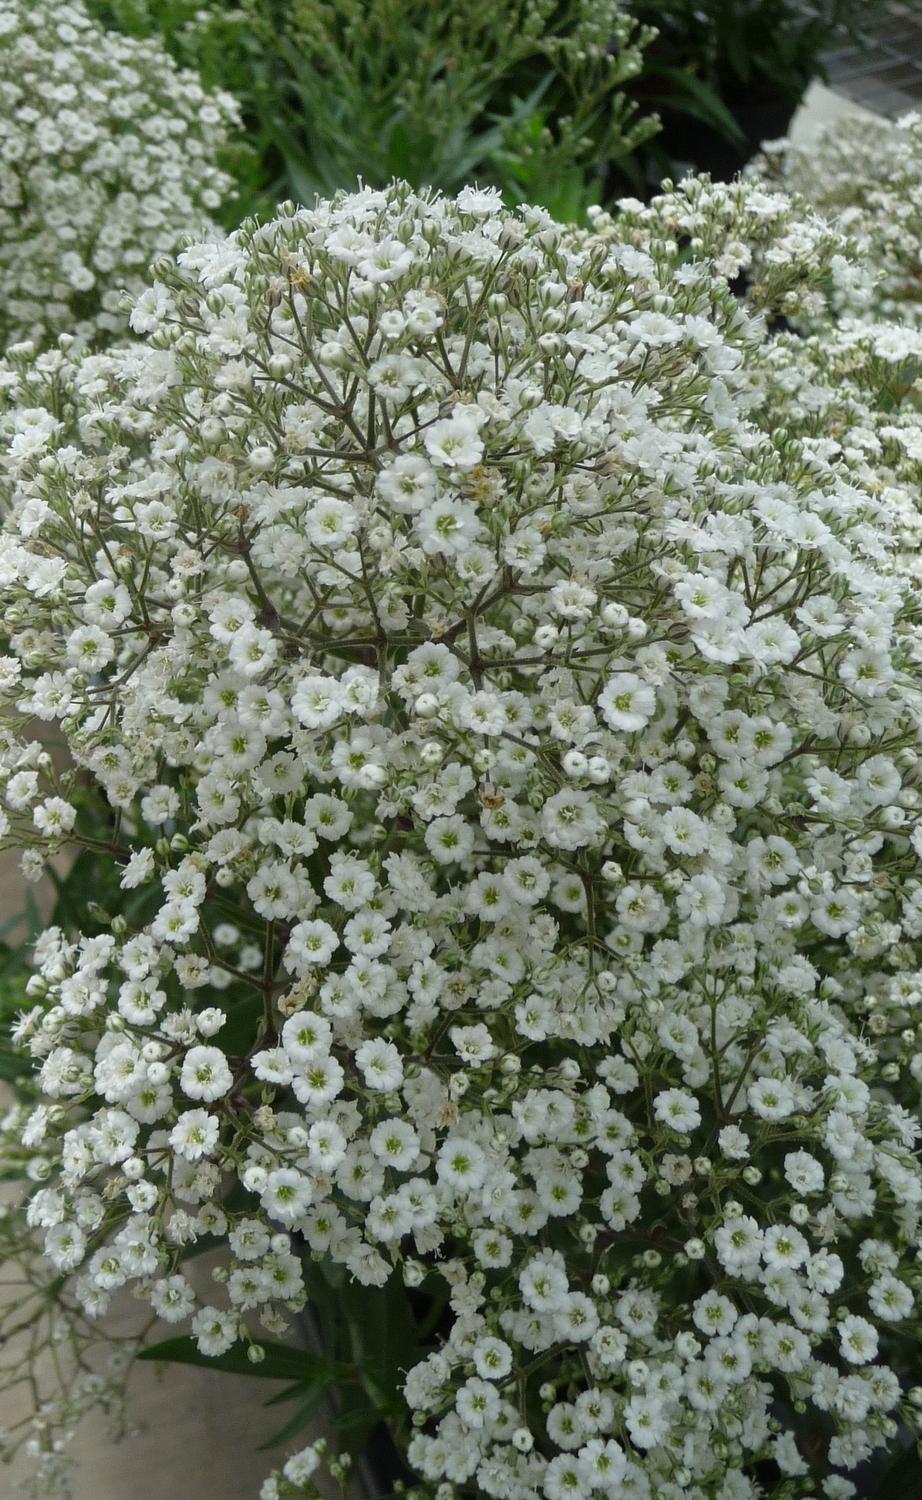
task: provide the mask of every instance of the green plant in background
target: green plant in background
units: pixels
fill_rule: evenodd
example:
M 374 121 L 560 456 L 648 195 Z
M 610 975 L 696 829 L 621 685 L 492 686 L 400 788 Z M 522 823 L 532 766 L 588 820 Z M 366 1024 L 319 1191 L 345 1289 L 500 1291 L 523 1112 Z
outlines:
M 91 0 L 90 9 L 106 24 L 139 36 L 158 32 L 180 62 L 198 70 L 206 86 L 227 88 L 244 104 L 247 144 L 232 165 L 242 190 L 235 215 L 270 212 L 285 196 L 306 201 L 362 180 L 377 187 L 396 177 L 452 191 L 472 180 L 499 186 L 508 202 L 537 201 L 561 219 L 580 219 L 591 202 L 610 202 L 627 189 L 645 193 L 686 164 L 729 178 L 766 139 L 783 133 L 809 82 L 823 73 L 822 56 L 836 38 L 876 10 L 876 0 L 505 0 L 461 0 L 448 7 L 421 0 L 209 0 Z
M 798 100 L 818 70 L 824 50 L 828 48 L 838 30 L 872 8 L 867 0 L 824 0 L 812 5 L 802 0 L 664 0 L 633 0 L 631 10 L 639 17 L 656 19 L 662 51 L 671 48 L 676 58 L 698 69 L 701 77 L 725 102 L 766 95 Z
M 139 35 L 159 30 L 178 58 L 241 99 L 253 156 L 244 166 L 240 210 L 268 211 L 284 196 L 306 201 L 357 182 L 383 187 L 395 177 L 450 192 L 472 180 L 500 187 L 509 202 L 536 201 L 560 218 L 577 218 L 602 196 L 605 171 L 629 157 L 656 130 L 656 121 L 625 95 L 625 86 L 640 73 L 653 31 L 625 13 L 619 0 L 461 0 L 447 7 L 428 0 L 242 0 L 238 7 L 196 5 L 188 0 L 95 0 L 94 13 L 109 24 Z
M 383 186 L 395 176 L 452 191 L 474 178 L 498 185 L 511 201 L 533 200 L 570 216 L 598 197 L 598 169 L 633 150 L 653 129 L 623 97 L 621 86 L 642 69 L 642 49 L 652 35 L 625 16 L 617 0 L 520 0 L 498 7 L 493 0 L 466 0 L 450 7 L 434 6 L 428 0 L 246 0 L 267 44 L 273 35 L 288 69 L 289 120 L 301 114 L 306 151 L 297 136 L 279 142 L 296 188 L 329 192 L 361 176 L 373 186 Z
M 665 130 L 644 153 L 645 178 L 654 185 L 679 162 L 729 175 L 743 164 L 765 138 L 783 133 L 811 80 L 823 76 L 823 54 L 844 34 L 877 9 L 877 0 L 631 0 L 630 11 L 642 23 L 654 23 L 658 33 L 644 60 L 643 72 L 627 91 L 642 108 L 662 110 Z
M 16 1017 L 24 1005 L 25 986 L 31 973 L 26 945 L 7 943 L 7 937 L 12 929 L 23 925 L 18 917 L 5 924 L 0 932 L 0 1090 L 5 1086 L 31 1091 L 30 1071 L 20 1049 L 13 1046 L 11 1032 Z M 34 932 L 40 927 L 37 913 L 27 915 L 29 929 Z

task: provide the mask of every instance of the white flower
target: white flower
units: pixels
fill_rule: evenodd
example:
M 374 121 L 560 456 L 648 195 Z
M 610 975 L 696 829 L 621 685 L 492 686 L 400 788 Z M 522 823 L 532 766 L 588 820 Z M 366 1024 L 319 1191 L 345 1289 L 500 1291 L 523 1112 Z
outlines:
M 151 1291 L 151 1304 L 158 1317 L 170 1323 L 180 1323 L 189 1318 L 195 1307 L 195 1296 L 190 1286 L 182 1275 L 173 1275 L 154 1282 Z
M 502 208 L 502 195 L 497 188 L 485 188 L 463 187 L 457 197 L 457 206 L 462 213 L 469 214 L 479 219 L 490 217 Z
M 448 864 L 464 860 L 470 853 L 474 844 L 474 833 L 468 822 L 458 814 L 453 816 L 434 819 L 428 826 L 425 833 L 425 843 L 428 850 L 439 864 Z
M 283 1467 L 283 1476 L 292 1484 L 304 1486 L 317 1469 L 321 1461 L 320 1455 L 314 1446 L 310 1446 L 301 1450 L 287 1459 Z
M 238 1320 L 235 1315 L 213 1308 L 202 1308 L 193 1316 L 192 1327 L 199 1352 L 207 1356 L 215 1357 L 226 1352 L 238 1338 Z
M 298 974 L 305 973 L 315 966 L 327 966 L 340 941 L 335 931 L 327 922 L 318 919 L 298 923 L 292 929 L 286 953 L 286 960 Z
M 784 1161 L 784 1172 L 787 1179 L 797 1193 L 815 1193 L 822 1190 L 825 1178 L 821 1163 L 808 1152 L 798 1151 L 786 1155 Z
M 370 1040 L 363 1043 L 356 1051 L 356 1061 L 363 1074 L 366 1085 L 373 1090 L 384 1092 L 390 1092 L 399 1087 L 403 1079 L 403 1067 L 399 1052 L 394 1044 L 381 1040 Z
M 869 1306 L 876 1316 L 886 1321 L 899 1321 L 909 1316 L 915 1305 L 915 1298 L 910 1287 L 893 1275 L 883 1275 L 873 1282 L 868 1293 Z
M 147 881 L 153 872 L 154 868 L 154 851 L 149 848 L 142 848 L 135 851 L 126 863 L 121 878 L 120 883 L 123 889 L 133 889 Z
M 213 1154 L 218 1141 L 219 1129 L 219 1122 L 216 1116 L 208 1114 L 205 1110 L 185 1110 L 178 1118 L 170 1133 L 169 1142 L 173 1149 L 185 1160 L 194 1162 Z
M 589 845 L 600 836 L 604 828 L 602 819 L 591 797 L 585 792 L 574 790 L 564 790 L 551 797 L 545 802 L 542 812 L 542 823 L 546 839 L 553 847 L 572 851 Z
M 372 1152 L 387 1165 L 398 1171 L 411 1170 L 419 1153 L 419 1138 L 415 1130 L 408 1122 L 397 1119 L 381 1121 L 372 1131 L 369 1142 Z
M 70 831 L 75 825 L 77 813 L 76 808 L 61 798 L 52 796 L 33 808 L 33 823 L 39 831 L 49 837 L 59 836 Z
M 598 700 L 599 706 L 606 723 L 616 732 L 634 732 L 642 729 L 653 716 L 656 704 L 654 689 L 635 674 L 619 672 L 609 678 Z
M 313 1191 L 310 1181 L 299 1172 L 291 1168 L 279 1168 L 269 1173 L 260 1197 L 262 1205 L 271 1218 L 276 1219 L 287 1225 L 293 1225 L 299 1220 L 310 1206 L 313 1199 Z
M 329 1020 L 311 1011 L 303 1010 L 288 1018 L 282 1027 L 281 1038 L 285 1053 L 294 1064 L 301 1064 L 326 1055 L 331 1044 L 332 1030 Z
M 429 555 L 443 554 L 448 557 L 461 557 L 479 536 L 480 528 L 476 510 L 471 504 L 451 496 L 444 496 L 422 509 L 416 524 L 416 529 L 423 552 Z
M 52 1226 L 45 1238 L 44 1245 L 45 1253 L 57 1269 L 62 1272 L 70 1272 L 82 1263 L 86 1248 L 86 1237 L 78 1225 L 70 1223 L 63 1223 Z
M 193 1046 L 186 1054 L 183 1060 L 180 1078 L 181 1089 L 187 1097 L 210 1102 L 222 1097 L 231 1089 L 233 1076 L 223 1053 L 219 1048 L 207 1046 Z
M 487 1337 L 479 1340 L 474 1348 L 472 1356 L 477 1373 L 481 1378 L 488 1380 L 503 1380 L 512 1368 L 513 1358 L 511 1347 L 503 1340 L 491 1337 Z
M 656 1118 L 674 1130 L 684 1133 L 696 1129 L 701 1123 L 700 1107 L 691 1095 L 679 1089 L 670 1089 L 659 1092 L 654 1101 L 654 1111 Z
M 719 1259 L 729 1272 L 746 1271 L 757 1266 L 761 1256 L 763 1235 L 753 1217 L 741 1215 L 727 1221 L 715 1233 L 715 1245 Z
M 292 1068 L 292 1089 L 297 1100 L 312 1110 L 319 1112 L 342 1092 L 345 1074 L 342 1067 L 334 1057 L 320 1056 Z
M 747 1093 L 749 1104 L 759 1117 L 766 1120 L 780 1120 L 793 1113 L 795 1106 L 795 1098 L 791 1086 L 785 1081 L 772 1078 L 761 1078 L 749 1086 Z
M 484 415 L 479 409 L 462 408 L 457 409 L 452 417 L 433 422 L 424 432 L 424 443 L 430 459 L 437 465 L 449 468 L 470 469 L 480 461 L 484 451 L 484 445 L 479 435 Z
M 459 1389 L 456 1400 L 456 1409 L 461 1420 L 466 1426 L 476 1430 L 495 1420 L 500 1408 L 500 1399 L 494 1387 L 482 1379 L 472 1377 Z
M 839 1325 L 839 1340 L 840 1350 L 844 1358 L 851 1363 L 862 1365 L 874 1359 L 877 1352 L 878 1342 L 877 1332 L 867 1320 L 855 1315 L 847 1315 Z
M 879 371 L 908 339 L 822 321 L 841 246 L 835 230 L 759 186 L 687 182 L 576 231 L 536 210 L 364 187 L 162 259 L 135 321 L 151 338 L 111 352 L 11 350 L 3 364 L 0 607 L 11 625 L 0 672 L 2 836 L 34 876 L 70 841 L 94 846 L 89 878 L 68 886 L 67 923 L 38 933 L 13 1030 L 43 1098 L 0 1126 L 0 1164 L 26 1176 L 26 1230 L 62 1260 L 63 1303 L 97 1317 L 118 1287 L 139 1292 L 216 1355 L 240 1338 L 280 1337 L 303 1302 L 307 1254 L 340 1289 L 445 1285 L 445 1338 L 406 1378 L 410 1464 L 426 1488 L 476 1489 L 495 1500 L 709 1490 L 719 1454 L 721 1500 L 743 1500 L 771 1454 L 787 1470 L 799 1464 L 778 1411 L 837 1431 L 814 1465 L 816 1485 L 883 1445 L 907 1370 L 898 1339 L 890 1371 L 862 1325 L 913 1323 L 919 1164 L 916 947 L 922 931 L 917 844 L 922 644 L 918 615 L 917 413 Z M 192 1306 L 177 1267 L 204 1236 L 225 1246 L 221 1312 Z M 32 734 L 36 719 L 64 741 L 60 759 Z M 123 872 L 122 899 L 104 881 L 111 850 Z M 637 1237 L 623 1276 L 609 1250 Z M 748 266 L 749 300 L 726 282 Z
M 470 1191 L 482 1185 L 486 1175 L 486 1163 L 483 1151 L 474 1141 L 449 1137 L 439 1151 L 437 1169 L 439 1180 L 459 1191 Z
M 804 1236 L 796 1229 L 789 1225 L 777 1224 L 769 1227 L 764 1234 L 762 1244 L 762 1256 L 767 1267 L 788 1267 L 799 1268 L 809 1257 L 809 1246 Z
M 312 673 L 302 678 L 295 688 L 291 701 L 292 710 L 301 723 L 310 729 L 329 728 L 342 716 L 343 710 L 338 683 L 333 679 Z
M 708 1337 L 729 1334 L 737 1320 L 737 1312 L 728 1298 L 711 1290 L 695 1302 L 692 1315 L 696 1326 Z
M 370 283 L 385 283 L 397 280 L 406 272 L 413 263 L 414 250 L 397 239 L 383 239 L 377 241 L 367 254 L 359 257 L 357 264 L 358 271 Z
M 660 834 L 666 846 L 676 853 L 692 857 L 702 853 L 708 848 L 708 829 L 703 819 L 686 807 L 674 807 L 667 810 L 659 824 Z

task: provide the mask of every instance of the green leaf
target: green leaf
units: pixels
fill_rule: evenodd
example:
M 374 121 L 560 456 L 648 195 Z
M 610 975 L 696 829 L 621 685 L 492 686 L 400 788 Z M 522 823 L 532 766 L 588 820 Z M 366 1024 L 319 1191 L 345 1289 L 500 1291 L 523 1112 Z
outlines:
M 288 1441 L 308 1426 L 321 1409 L 328 1394 L 327 1385 L 316 1385 L 308 1388 L 308 1393 L 287 1422 L 270 1438 L 258 1446 L 258 1451 L 263 1451 Z
M 263 998 L 254 990 L 248 988 L 225 1000 L 223 1007 L 228 1018 L 218 1034 L 218 1040 L 223 1050 L 230 1056 L 240 1056 L 246 1054 L 255 1042 L 264 1014 Z
M 659 66 L 657 72 L 679 85 L 680 97 L 673 96 L 668 101 L 671 106 L 718 129 L 733 143 L 743 144 L 744 135 L 736 119 L 715 91 L 707 84 L 690 73 L 687 69 Z M 682 91 L 686 97 L 680 98 Z
M 352 1358 L 364 1384 L 380 1415 L 402 1410 L 401 1390 L 406 1374 L 421 1356 L 415 1319 L 405 1288 L 397 1278 L 391 1278 L 385 1287 L 365 1287 L 350 1283 L 344 1297 L 352 1344 Z
M 379 1413 L 368 1401 L 360 1396 L 354 1396 L 354 1404 L 350 1404 L 349 1408 L 340 1411 L 334 1419 L 334 1425 L 338 1433 L 360 1434 L 363 1438 L 367 1438 L 380 1421 Z
M 273 1406 L 283 1404 L 306 1394 L 314 1383 L 310 1381 L 297 1381 L 281 1390 L 265 1400 L 262 1405 L 267 1408 Z
M 922 1470 L 922 1446 L 916 1441 L 911 1441 L 904 1447 L 897 1449 L 892 1458 L 876 1476 L 876 1494 L 889 1496 L 891 1500 L 910 1500 L 919 1493 L 916 1487 L 919 1475 Z
M 0 1049 L 0 1080 L 11 1084 L 16 1082 L 31 1073 L 31 1064 L 28 1058 L 8 1049 L 4 1044 Z
M 381 1415 L 364 1390 L 356 1386 L 349 1386 L 340 1392 L 339 1408 L 333 1420 L 333 1425 L 339 1440 L 337 1446 L 355 1458 L 363 1452 L 372 1433 L 381 1420 Z
M 335 1380 L 340 1372 L 326 1361 L 307 1350 L 265 1341 L 258 1342 L 266 1357 L 254 1364 L 248 1358 L 246 1345 L 239 1343 L 222 1355 L 211 1357 L 202 1354 L 193 1338 L 185 1336 L 165 1340 L 142 1351 L 139 1360 L 187 1364 L 220 1371 L 266 1379 L 293 1381 L 320 1381 L 328 1383 Z
M 224 1242 L 220 1237 L 210 1234 L 204 1234 L 182 1247 L 179 1254 L 179 1262 L 185 1262 L 214 1251 L 222 1247 Z

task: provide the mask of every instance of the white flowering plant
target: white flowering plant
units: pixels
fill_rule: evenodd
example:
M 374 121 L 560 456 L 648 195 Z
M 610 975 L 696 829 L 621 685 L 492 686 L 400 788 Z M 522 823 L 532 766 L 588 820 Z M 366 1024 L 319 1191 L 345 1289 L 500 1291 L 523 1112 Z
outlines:
M 224 92 L 206 92 L 192 72 L 179 70 L 157 41 L 137 41 L 106 31 L 90 18 L 81 0 L 0 0 L 0 345 L 67 332 L 89 341 L 106 341 L 124 329 L 122 298 L 126 289 L 136 295 L 146 286 L 148 265 L 156 255 L 177 249 L 185 236 L 205 233 L 233 184 L 218 159 L 238 116 L 235 102 Z
M 785 334 L 773 340 L 752 391 L 754 401 L 750 412 L 759 422 L 800 434 L 818 463 L 852 471 L 853 483 L 885 495 L 893 516 L 890 542 L 894 567 L 903 575 L 909 588 L 917 592 L 922 582 L 922 510 L 919 503 L 919 465 L 922 460 L 922 331 L 913 325 L 849 317 L 822 323 L 809 337 Z
M 32 1054 L 42 1097 L 26 1125 L 39 1168 L 26 1214 L 85 1316 L 98 1318 L 126 1285 L 178 1334 L 146 1352 L 292 1371 L 283 1335 L 309 1298 L 348 1325 L 352 1363 L 333 1352 L 319 1379 L 362 1379 L 427 1495 L 484 1494 L 503 1500 L 738 1500 L 855 1494 L 852 1474 L 918 1419 L 912 1376 L 920 1291 L 918 1121 L 922 695 L 919 613 L 896 555 L 897 501 L 763 410 L 769 321 L 732 294 L 749 237 L 759 241 L 759 309 L 836 277 L 836 237 L 759 186 L 698 184 L 580 233 L 477 188 L 444 200 L 395 185 L 297 208 L 161 262 L 131 316 L 139 343 L 107 354 L 13 351 L 4 369 L 7 517 L 0 541 L 0 598 L 10 646 L 0 663 L 3 837 L 31 876 L 66 845 L 83 851 L 86 921 L 41 933 L 15 1039 Z M 432 1298 L 416 1352 L 371 1321 L 382 1307 L 413 1309 L 420 1287 Z M 307 1449 L 266 1481 L 264 1500 L 309 1491 L 318 1453 Z M 183 1261 L 199 1243 L 224 1250 L 212 1297 L 194 1292 Z M 37 733 L 44 724 L 66 740 L 71 769 L 56 767 Z
M 0 1434 L 0 1459 L 8 1463 L 19 1455 L 26 1461 L 26 1493 L 36 1497 L 67 1493 L 72 1464 L 67 1443 L 89 1412 L 102 1413 L 111 1437 L 120 1438 L 127 1431 L 126 1375 L 139 1343 L 131 1334 L 120 1337 L 86 1316 L 74 1297 L 71 1285 L 41 1253 L 26 1208 L 41 1160 L 27 1124 L 35 1106 L 25 1097 L 7 1107 L 0 1119 L 0 1179 L 4 1187 L 0 1210 L 0 1263 L 3 1269 L 3 1292 L 0 1301 L 0 1391 L 3 1395 L 4 1425 Z
M 800 197 L 773 186 L 754 173 L 728 184 L 711 182 L 706 176 L 687 177 L 676 185 L 666 179 L 661 191 L 645 202 L 622 198 L 614 215 L 595 209 L 591 217 L 597 235 L 627 240 L 640 250 L 648 250 L 652 244 L 681 263 L 704 261 L 729 281 L 750 312 L 767 318 L 773 336 L 761 343 L 758 358 L 749 362 L 747 373 L 760 384 L 767 357 L 773 357 L 779 332 L 796 329 L 840 327 L 840 308 L 860 296 L 870 277 L 866 254 L 842 226 L 829 220 Z
M 122 1332 L 87 1316 L 76 1300 L 69 1280 L 42 1253 L 41 1239 L 31 1225 L 27 1202 L 45 1173 L 45 1159 L 32 1128 L 40 1096 L 26 1055 L 12 1044 L 11 1032 L 31 970 L 29 960 L 29 930 L 36 932 L 39 916 L 31 899 L 25 903 L 26 933 L 21 920 L 6 923 L 0 933 L 0 1266 L 3 1270 L 0 1297 L 0 1462 L 17 1464 L 19 1481 L 10 1492 L 40 1499 L 52 1495 L 69 1495 L 73 1468 L 71 1441 L 91 1412 L 103 1419 L 108 1436 L 118 1440 L 130 1433 L 126 1374 L 140 1348 L 139 1329 Z M 51 873 L 57 887 L 51 914 L 56 922 L 85 922 L 87 914 L 79 859 L 67 874 Z
M 895 120 L 858 113 L 821 128 L 815 140 L 799 143 L 786 139 L 766 143 L 749 170 L 767 183 L 803 197 L 815 211 L 830 219 L 854 240 L 866 264 L 866 273 L 847 298 L 838 299 L 841 313 L 918 325 L 922 312 L 922 115 L 911 111 Z

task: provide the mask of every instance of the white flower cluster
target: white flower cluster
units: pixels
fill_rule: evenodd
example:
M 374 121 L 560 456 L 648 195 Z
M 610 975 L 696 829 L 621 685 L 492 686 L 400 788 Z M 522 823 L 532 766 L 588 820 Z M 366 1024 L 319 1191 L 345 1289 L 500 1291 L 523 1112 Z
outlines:
M 865 265 L 854 257 L 854 246 L 835 225 L 756 176 L 730 184 L 711 183 L 707 178 L 686 178 L 676 187 L 666 182 L 662 192 L 645 204 L 631 198 L 620 201 L 616 216 L 595 210 L 593 230 L 602 238 L 628 239 L 639 248 L 659 247 L 659 252 L 705 263 L 732 282 L 739 296 L 744 292 L 749 309 L 800 323 L 828 322 L 842 304 L 851 305 L 870 279 Z
M 318 1494 L 317 1482 L 313 1476 L 319 1472 L 329 1476 L 337 1484 L 344 1494 L 348 1493 L 347 1484 L 351 1461 L 348 1455 L 327 1459 L 326 1454 L 328 1445 L 326 1439 L 321 1438 L 310 1445 L 292 1454 L 284 1463 L 281 1469 L 272 1471 L 260 1488 L 259 1500 L 291 1500 L 295 1497 L 307 1496 L 314 1497 Z
M 533 208 L 509 214 L 487 190 L 434 200 L 397 186 L 295 210 L 164 263 L 131 319 L 146 343 L 98 356 L 16 356 L 5 371 L 9 517 L 0 541 L 0 605 L 11 643 L 0 663 L 3 832 L 31 873 L 67 841 L 120 865 L 124 910 L 41 936 L 18 1038 L 32 1050 L 45 1099 L 27 1126 L 40 1167 L 29 1216 L 88 1314 L 128 1283 L 214 1355 L 244 1336 L 248 1314 L 276 1332 L 306 1297 L 300 1244 L 371 1286 L 436 1273 L 450 1283 L 452 1325 L 443 1346 L 408 1374 L 412 1464 L 441 1497 L 464 1483 L 497 1500 L 753 1500 L 767 1492 L 849 1497 L 849 1472 L 893 1437 L 905 1409 L 900 1348 L 918 1327 L 919 1119 L 922 892 L 922 629 L 893 552 L 900 504 L 764 411 L 769 335 L 730 292 L 743 252 L 714 257 L 659 232 L 570 233 Z M 776 194 L 706 185 L 664 198 L 653 218 L 768 225 L 759 254 L 766 307 L 801 285 L 797 243 L 828 273 L 823 226 L 794 224 Z M 202 1306 L 181 1271 L 182 1249 L 204 1234 L 227 1243 L 222 1295 Z M 77 770 L 62 774 L 34 736 L 36 723 L 59 725 Z
M 102 1335 L 97 1322 L 88 1319 L 72 1296 L 72 1289 L 43 1255 L 27 1220 L 29 1194 L 41 1179 L 42 1157 L 35 1155 L 35 1138 L 29 1127 L 30 1105 L 23 1100 L 12 1105 L 0 1119 L 0 1177 L 5 1185 L 0 1210 L 0 1264 L 3 1268 L 0 1301 L 0 1386 L 5 1424 L 0 1429 L 0 1460 L 4 1465 L 25 1454 L 29 1459 L 29 1476 L 23 1491 L 33 1500 L 52 1495 L 67 1496 L 72 1458 L 69 1449 L 77 1426 L 90 1411 L 103 1414 L 114 1437 L 125 1434 L 125 1378 L 134 1350 L 130 1336 Z
M 894 121 L 869 115 L 856 115 L 823 127 L 816 139 L 801 145 L 786 139 L 767 143 L 749 170 L 766 182 L 802 196 L 815 211 L 835 222 L 854 242 L 867 261 L 867 272 L 850 296 L 837 299 L 840 312 L 920 324 L 922 315 L 922 114 L 911 112 Z
M 848 318 L 821 320 L 818 330 L 808 336 L 780 334 L 767 347 L 752 385 L 750 414 L 764 426 L 798 433 L 808 446 L 814 461 L 842 473 L 848 469 L 856 485 L 884 495 L 892 513 L 891 534 L 883 544 L 893 566 L 916 592 L 922 585 L 922 507 L 919 496 L 919 464 L 922 459 L 922 404 L 917 374 L 922 370 L 922 328 L 905 323 Z
M 103 29 L 90 19 L 81 0 L 0 0 L 0 345 L 66 331 L 88 340 L 107 339 L 124 328 L 123 290 L 136 294 L 146 285 L 148 265 L 156 255 L 177 249 L 185 234 L 209 232 L 211 218 L 231 189 L 231 178 L 217 166 L 217 157 L 238 114 L 230 95 L 206 93 L 193 73 L 179 70 L 157 42 L 133 40 Z

